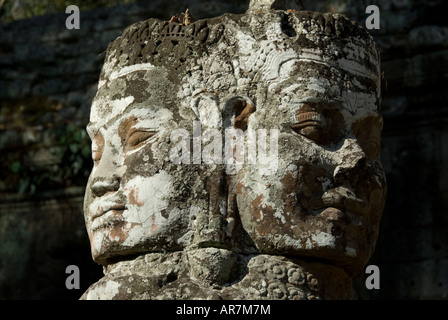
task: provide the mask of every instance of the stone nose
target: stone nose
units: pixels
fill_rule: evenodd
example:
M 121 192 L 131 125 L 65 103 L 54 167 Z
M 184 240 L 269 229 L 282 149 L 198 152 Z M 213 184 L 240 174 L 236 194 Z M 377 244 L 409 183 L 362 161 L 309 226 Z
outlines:
M 337 185 L 348 185 L 355 186 L 365 175 L 368 170 L 368 159 L 365 153 L 357 143 L 351 142 L 350 147 L 343 150 L 346 154 L 341 157 L 342 161 L 335 169 L 333 174 L 334 180 Z
M 338 186 L 342 186 L 351 187 L 359 193 L 358 196 L 364 196 L 368 197 L 375 190 L 381 190 L 385 188 L 386 182 L 384 172 L 381 165 L 376 161 L 371 161 L 363 152 L 354 154 L 352 159 L 348 160 L 346 164 L 336 167 L 333 175 L 335 184 Z
M 95 197 L 99 197 L 109 192 L 116 191 L 120 188 L 121 179 L 124 173 L 125 168 L 123 165 L 123 158 L 120 151 L 117 147 L 110 143 L 105 143 L 103 152 L 100 160 L 96 167 L 92 173 L 90 189 Z
M 367 168 L 367 158 L 360 158 L 351 166 L 340 166 L 336 168 L 334 175 L 334 179 L 337 185 L 350 185 L 354 186 L 354 184 L 358 182 L 364 174 Z
M 104 178 L 95 178 L 91 186 L 91 189 L 93 193 L 96 197 L 99 197 L 109 192 L 113 192 L 118 190 L 120 186 L 120 177 L 117 175 L 113 175 L 112 177 Z

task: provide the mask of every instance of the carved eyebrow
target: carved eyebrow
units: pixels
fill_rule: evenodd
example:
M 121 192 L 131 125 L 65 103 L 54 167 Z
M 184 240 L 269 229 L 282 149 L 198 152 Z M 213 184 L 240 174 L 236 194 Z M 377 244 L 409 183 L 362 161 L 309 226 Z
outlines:
M 120 125 L 122 122 L 132 118 L 136 123 L 129 127 L 133 129 L 138 129 L 150 131 L 156 131 L 160 130 L 160 126 L 154 124 L 154 118 L 148 117 L 142 119 L 138 114 L 132 113 L 132 108 L 130 111 L 128 106 L 122 113 L 118 114 L 105 122 L 91 122 L 87 125 L 86 130 L 90 138 L 92 139 L 97 136 L 100 132 L 102 128 L 107 128 L 114 124 Z
M 123 119 L 127 119 L 125 117 L 129 118 L 128 114 L 127 116 L 126 113 L 126 109 L 125 111 L 113 117 L 105 122 L 91 122 L 86 126 L 86 130 L 90 137 L 93 138 L 100 132 L 101 128 L 106 128 L 110 126 L 111 124 L 115 123 L 119 123 L 123 121 Z
M 151 119 L 142 119 L 135 115 L 130 115 L 132 116 L 127 119 L 132 119 L 132 123 L 133 122 L 131 126 L 129 126 L 129 131 L 158 131 L 160 130 L 160 126 L 156 125 L 154 119 L 150 118 Z M 119 119 L 120 123 L 123 121 L 126 121 L 126 119 Z
M 326 96 L 308 96 L 301 99 L 294 104 L 301 105 L 305 105 L 307 104 L 311 106 L 318 106 L 316 105 L 323 106 L 325 110 L 326 109 L 333 109 L 335 108 L 340 109 L 343 102 L 343 99 L 339 97 L 332 97 Z

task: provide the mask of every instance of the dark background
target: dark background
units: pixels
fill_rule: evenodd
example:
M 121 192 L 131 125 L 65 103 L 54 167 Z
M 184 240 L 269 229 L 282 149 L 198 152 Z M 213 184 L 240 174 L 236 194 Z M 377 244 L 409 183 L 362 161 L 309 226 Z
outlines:
M 83 193 L 92 164 L 90 156 L 90 142 L 85 131 L 106 47 L 127 25 L 152 17 L 168 20 L 171 16 L 188 8 L 196 18 L 212 17 L 226 12 L 244 13 L 250 1 L 199 0 L 183 1 L 179 0 L 165 1 L 141 1 L 81 11 L 81 29 L 67 31 L 65 10 L 52 9 L 53 14 L 27 18 L 0 24 L 0 299 L 78 299 L 87 287 L 102 276 L 102 268 L 92 261 L 82 214 Z M 387 0 L 381 1 L 304 1 L 306 10 L 339 12 L 365 26 L 366 7 L 372 3 L 381 9 L 381 30 L 369 30 L 381 48 L 383 79 L 383 110 L 384 124 L 382 148 L 382 160 L 387 174 L 388 196 L 375 252 L 369 264 L 379 265 L 381 285 L 379 290 L 359 290 L 362 299 L 448 299 L 448 25 L 448 1 Z M 80 268 L 81 290 L 67 290 L 65 286 L 65 268 L 73 264 Z

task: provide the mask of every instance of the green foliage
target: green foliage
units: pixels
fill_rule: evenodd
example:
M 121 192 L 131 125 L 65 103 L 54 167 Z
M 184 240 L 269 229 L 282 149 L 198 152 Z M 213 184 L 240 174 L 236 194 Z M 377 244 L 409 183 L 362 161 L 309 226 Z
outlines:
M 66 6 L 73 5 L 77 5 L 82 10 L 88 10 L 103 7 L 112 7 L 121 4 L 136 2 L 133 0 L 0 0 L 0 22 L 4 23 L 46 14 L 59 13 L 65 13 Z
M 9 192 L 16 192 L 22 194 L 33 194 L 37 191 L 62 188 L 85 185 L 92 167 L 90 140 L 84 128 L 71 124 L 66 127 L 53 130 L 50 135 L 53 136 L 56 143 L 54 156 L 58 160 L 56 164 L 38 168 L 29 165 L 25 155 L 10 164 L 9 185 L 0 186 L 0 190 L 7 188 Z
M 62 136 L 60 140 L 62 148 L 62 161 L 68 165 L 64 174 L 64 180 L 72 176 L 76 176 L 81 173 L 81 169 L 91 166 L 91 152 L 90 141 L 86 132 L 84 128 L 79 128 L 73 125 L 69 125 L 67 128 L 67 132 L 65 136 Z M 84 170 L 84 175 L 86 172 Z

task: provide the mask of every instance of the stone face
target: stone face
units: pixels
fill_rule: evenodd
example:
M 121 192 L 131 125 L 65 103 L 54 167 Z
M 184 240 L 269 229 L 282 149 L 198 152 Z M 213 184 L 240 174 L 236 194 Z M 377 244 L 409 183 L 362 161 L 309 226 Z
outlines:
M 194 22 L 187 25 L 151 19 L 129 26 L 108 48 L 96 95 L 92 105 L 88 132 L 92 140 L 92 155 L 95 163 L 86 189 L 84 212 L 94 260 L 105 266 L 105 276 L 82 296 L 86 299 L 315 299 L 354 299 L 351 277 L 360 273 L 373 252 L 385 199 L 386 183 L 379 156 L 381 130 L 379 57 L 373 40 L 364 30 L 340 15 L 279 10 L 258 12 L 250 9 L 247 14 L 223 16 Z M 239 138 L 246 139 L 246 144 L 237 144 Z
M 60 241 L 74 231 L 85 229 L 83 220 L 70 220 L 64 206 L 67 201 L 64 197 L 54 196 L 53 200 L 61 205 L 36 211 L 34 202 L 29 202 L 29 191 L 35 189 L 36 201 L 41 202 L 46 192 L 63 191 L 74 184 L 84 190 L 88 174 L 70 174 L 70 167 L 80 164 L 83 171 L 90 172 L 92 165 L 89 153 L 82 162 L 59 158 L 57 163 L 35 162 L 33 156 L 49 155 L 38 150 L 54 147 L 63 136 L 73 137 L 63 130 L 73 124 L 82 132 L 88 122 L 91 102 L 96 92 L 99 74 L 107 44 L 118 36 L 124 28 L 132 23 L 154 17 L 168 20 L 173 14 L 186 11 L 182 1 L 153 0 L 131 5 L 81 12 L 82 29 L 73 32 L 73 36 L 58 40 L 60 31 L 65 28 L 65 14 L 39 17 L 0 26 L 0 98 L 1 108 L 0 121 L 1 193 L 0 224 L 6 222 L 8 232 L 3 235 L 7 240 L 0 245 L 3 259 L 11 273 L 6 272 L 0 282 L 0 295 L 2 299 L 55 298 L 79 298 L 80 291 L 65 290 L 63 269 L 70 264 L 77 264 L 81 270 L 81 291 L 100 276 L 88 278 L 85 272 L 101 268 L 92 262 L 87 241 Z M 370 290 L 364 298 L 397 299 L 447 298 L 447 283 L 442 262 L 448 256 L 447 209 L 447 147 L 446 139 L 447 63 L 446 19 L 443 13 L 448 10 L 448 2 L 440 0 L 428 2 L 402 1 L 399 7 L 394 4 L 398 1 L 386 0 L 378 4 L 381 11 L 381 30 L 368 30 L 375 38 L 381 52 L 381 70 L 385 72 L 382 84 L 382 111 L 384 122 L 381 158 L 385 168 L 388 184 L 388 195 L 375 254 L 368 263 L 378 265 L 381 271 L 381 290 Z M 366 3 L 350 1 L 302 0 L 306 10 L 338 12 L 364 26 Z M 244 13 L 249 2 L 238 4 L 238 0 L 189 1 L 188 7 L 196 19 L 217 16 L 225 12 Z M 44 98 L 50 100 L 43 114 L 35 108 L 32 93 L 51 90 L 42 87 L 43 83 L 51 85 L 50 78 L 58 79 L 61 86 L 52 90 L 58 94 Z M 25 238 L 14 232 L 8 221 L 12 215 L 23 222 L 14 225 L 32 226 L 29 254 L 19 254 L 14 248 L 26 249 Z M 20 214 L 16 213 L 14 192 L 28 186 L 21 199 Z M 49 227 L 61 214 L 72 228 Z M 77 204 L 72 216 L 82 215 L 82 197 L 76 197 Z M 26 50 L 29 58 L 15 54 L 17 45 Z M 45 179 L 57 180 L 62 172 L 66 178 L 56 186 Z M 41 171 L 30 170 L 29 161 L 43 166 Z M 53 60 L 49 61 L 40 52 L 48 52 L 51 47 Z M 16 161 L 20 161 L 27 170 L 16 172 Z M 440 271 L 430 271 L 426 265 L 440 265 Z M 54 109 L 52 100 L 63 105 L 61 110 Z M 56 253 L 46 251 L 54 245 L 61 248 Z M 8 115 L 8 105 L 16 112 L 13 116 Z M 91 57 L 95 57 L 95 69 L 91 68 Z M 90 154 L 90 140 L 84 146 Z M 22 43 L 26 43 L 34 50 L 25 49 Z M 69 92 L 65 91 L 67 82 L 71 83 Z M 69 144 L 65 143 L 59 147 L 69 149 Z M 29 272 L 20 273 L 24 265 Z M 29 221 L 43 220 L 37 225 Z M 74 258 L 74 249 L 81 253 Z M 49 112 L 53 117 L 47 124 Z M 40 62 L 34 54 L 45 61 Z M 20 63 L 13 62 L 20 57 Z

